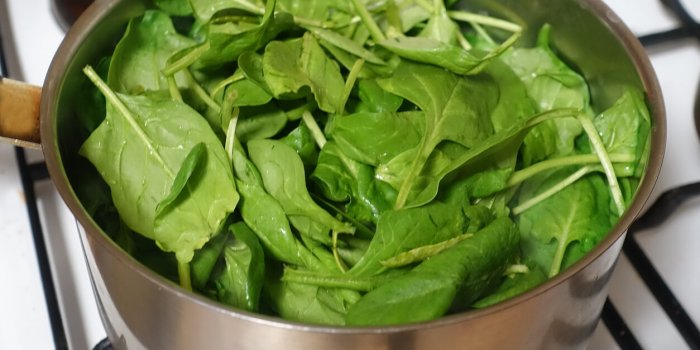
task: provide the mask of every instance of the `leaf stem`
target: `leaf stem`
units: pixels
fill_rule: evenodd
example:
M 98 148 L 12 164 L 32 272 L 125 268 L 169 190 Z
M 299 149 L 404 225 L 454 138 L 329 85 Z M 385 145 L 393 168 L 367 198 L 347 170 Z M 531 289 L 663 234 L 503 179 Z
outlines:
M 229 123 L 227 130 L 225 144 L 225 150 L 229 157 L 230 164 L 233 165 L 235 140 L 235 135 L 237 126 L 239 110 L 238 108 L 234 108 L 233 116 Z
M 551 159 L 539 162 L 521 170 L 515 172 L 510 178 L 507 184 L 507 187 L 513 187 L 542 172 L 548 170 L 567 166 L 578 165 L 583 165 L 599 163 L 600 161 L 597 155 L 593 154 L 583 154 L 581 155 L 576 155 Z M 634 156 L 626 154 L 611 154 L 609 159 L 613 162 L 618 163 L 625 163 L 634 161 Z
M 372 280 L 364 278 L 351 278 L 343 276 L 337 276 L 323 275 L 308 271 L 304 271 L 297 269 L 286 268 L 281 279 L 283 282 L 291 282 L 330 288 L 340 288 L 361 291 L 369 291 L 374 288 L 375 284 Z
M 362 20 L 365 25 L 369 31 L 371 36 L 376 43 L 386 40 L 386 37 L 372 17 L 371 13 L 367 9 L 361 1 L 362 0 L 351 0 L 355 10 Z
M 436 255 L 452 247 L 458 243 L 474 236 L 472 233 L 466 233 L 447 240 L 429 245 L 418 247 L 402 253 L 380 262 L 385 268 L 394 268 L 403 266 L 422 261 L 428 258 Z
M 577 171 L 555 185 L 536 196 L 519 205 L 512 209 L 512 215 L 519 215 L 539 203 L 554 195 L 575 182 L 582 178 L 586 175 L 599 169 L 599 166 L 592 166 L 588 165 L 583 167 Z
M 337 110 L 338 114 L 343 115 L 345 110 L 345 107 L 349 98 L 353 88 L 365 62 L 365 59 L 358 59 L 353 65 L 350 71 L 346 80 L 344 89 L 342 102 L 338 111 Z
M 168 89 L 171 96 L 171 97 L 174 101 L 183 102 L 182 96 L 177 85 L 177 84 L 176 80 L 174 76 L 169 76 L 166 78 L 168 85 Z
M 213 109 L 216 113 L 220 113 L 221 109 L 221 106 L 213 100 L 205 90 L 201 86 L 194 76 L 188 69 L 182 70 L 186 75 L 188 79 L 192 82 L 195 94 L 208 106 Z
M 520 32 L 524 29 L 521 26 L 515 23 L 500 19 L 492 17 L 469 12 L 463 11 L 448 11 L 448 16 L 454 20 L 471 23 L 475 23 L 488 26 L 495 28 L 502 29 L 511 32 Z
M 238 71 L 226 79 L 225 79 L 216 84 L 209 95 L 213 99 L 216 94 L 227 86 L 234 83 L 244 79 L 245 77 L 243 74 Z
M 347 267 L 343 261 L 342 260 L 338 252 L 338 231 L 334 230 L 332 230 L 332 248 L 333 254 L 336 264 L 340 270 L 340 271 L 344 273 L 347 272 Z
M 578 119 L 587 134 L 603 168 L 608 181 L 613 200 L 620 216 L 624 213 L 626 207 L 613 165 L 605 146 L 595 126 L 586 114 L 579 114 Z
M 178 268 L 179 282 L 181 287 L 189 291 L 192 291 L 191 277 L 191 273 L 190 266 L 189 262 L 182 262 L 178 260 Z
M 210 49 L 210 45 L 208 41 L 203 44 L 193 49 L 189 52 L 180 58 L 169 64 L 161 71 L 165 76 L 171 76 L 180 71 L 192 65 L 195 61 L 201 57 L 203 53 Z
M 311 132 L 318 146 L 322 149 L 327 142 L 327 140 L 325 136 L 318 125 L 312 114 L 308 110 L 304 110 L 302 114 L 302 119 Z

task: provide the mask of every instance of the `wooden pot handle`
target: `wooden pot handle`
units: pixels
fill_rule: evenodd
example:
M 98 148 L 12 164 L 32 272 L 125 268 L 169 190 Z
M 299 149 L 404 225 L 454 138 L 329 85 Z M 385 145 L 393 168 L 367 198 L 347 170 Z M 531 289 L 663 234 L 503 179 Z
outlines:
M 40 149 L 39 115 L 41 94 L 41 88 L 39 87 L 9 79 L 0 76 L 0 141 L 8 142 L 15 145 L 29 148 Z

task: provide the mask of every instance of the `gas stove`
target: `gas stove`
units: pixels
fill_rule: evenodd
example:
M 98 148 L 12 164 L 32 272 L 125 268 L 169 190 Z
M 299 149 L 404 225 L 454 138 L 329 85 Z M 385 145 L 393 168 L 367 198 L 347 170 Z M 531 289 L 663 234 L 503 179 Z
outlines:
M 633 226 L 611 282 L 610 297 L 603 312 L 603 317 L 589 345 L 589 349 L 700 349 L 700 335 L 696 325 L 700 324 L 700 281 L 697 269 L 700 265 L 700 236 L 697 231 L 700 221 L 700 185 L 700 144 L 693 121 L 693 107 L 700 74 L 700 26 L 692 22 L 700 17 L 700 0 L 604 0 L 612 9 L 645 43 L 661 84 L 666 103 L 668 120 L 668 140 L 664 164 L 645 216 Z M 0 349 L 109 349 L 93 296 L 75 221 L 48 178 L 40 153 L 0 145 L 0 238 L 3 242 L 0 257 L 0 274 L 3 278 L 3 286 L 0 290 Z M 52 57 L 64 34 L 51 12 L 49 0 L 0 0 L 0 74 L 38 85 L 42 84 Z M 684 16 L 677 5 L 684 6 L 689 16 Z

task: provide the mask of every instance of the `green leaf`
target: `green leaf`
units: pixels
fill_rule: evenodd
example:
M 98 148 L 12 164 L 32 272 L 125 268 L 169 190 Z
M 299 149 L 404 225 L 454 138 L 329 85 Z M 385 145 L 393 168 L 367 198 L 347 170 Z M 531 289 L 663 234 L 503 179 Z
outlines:
M 311 132 L 305 123 L 301 123 L 288 134 L 281 140 L 284 142 L 295 150 L 302 160 L 306 171 L 310 171 L 316 165 L 319 154 L 317 146 Z
M 519 148 L 523 140 L 533 128 L 542 123 L 550 120 L 568 117 L 577 113 L 573 110 L 565 109 L 561 110 L 553 110 L 516 123 L 509 128 L 493 135 L 473 148 L 467 150 L 457 144 L 443 143 L 428 157 L 424 169 L 413 177 L 413 191 L 408 192 L 406 206 L 411 207 L 417 206 L 427 203 L 437 195 L 440 183 L 447 175 L 454 172 L 463 171 L 460 175 L 467 176 L 484 169 L 484 162 L 491 165 L 494 160 L 509 162 L 513 160 L 512 156 Z M 377 172 L 378 178 L 394 184 L 405 181 L 405 177 L 401 175 L 410 164 L 411 155 L 408 151 L 392 159 L 387 165 L 380 165 Z M 471 169 L 469 165 L 477 165 Z
M 169 193 L 156 207 L 156 218 L 164 212 L 174 203 L 185 188 L 192 175 L 203 162 L 205 162 L 206 152 L 206 145 L 203 143 L 199 143 L 192 148 L 185 158 L 174 180 Z
M 460 207 L 448 205 L 438 202 L 433 202 L 425 206 L 417 208 L 387 211 L 379 219 L 376 232 L 365 255 L 349 272 L 350 276 L 361 277 L 369 277 L 382 271 L 383 267 L 381 262 L 406 251 L 422 246 L 438 243 L 452 238 L 463 233 L 465 226 L 465 219 Z
M 347 37 L 341 35 L 334 31 L 318 28 L 314 28 L 310 30 L 319 40 L 323 40 L 330 44 L 335 46 L 338 48 L 354 55 L 359 59 L 363 59 L 368 62 L 380 65 L 387 64 L 383 60 L 371 51 L 367 50 L 360 44 Z
M 471 149 L 494 133 L 489 114 L 496 102 L 498 91 L 497 87 L 488 76 L 467 77 L 457 76 L 442 69 L 426 65 L 403 62 L 399 65 L 393 77 L 378 80 L 380 86 L 389 92 L 405 98 L 418 106 L 425 114 L 425 132 L 418 147 L 406 152 L 412 152 L 410 164 L 401 173 L 403 174 L 396 205 L 399 209 L 405 205 L 413 188 L 415 177 L 419 174 L 435 147 L 443 141 L 453 141 Z
M 376 80 L 370 79 L 362 79 L 358 81 L 358 93 L 360 101 L 355 112 L 370 112 L 374 113 L 391 112 L 397 112 L 401 106 L 404 100 L 400 97 L 390 93 L 381 88 L 377 83 Z
M 350 159 L 341 151 L 333 141 L 329 141 L 322 150 L 318 159 L 318 164 L 311 177 L 319 184 L 324 195 L 331 200 L 338 202 L 346 202 L 345 212 L 351 217 L 357 220 L 366 222 L 371 221 L 376 223 L 380 215 L 392 207 L 396 192 L 390 186 L 375 179 L 374 169 L 369 166 Z
M 250 20 L 257 22 L 258 18 L 244 18 L 239 21 L 234 20 L 221 23 L 213 22 L 209 23 L 207 39 L 210 49 L 203 53 L 195 65 L 195 68 L 204 68 L 210 70 L 217 69 L 237 59 L 245 51 L 255 51 L 261 48 L 282 32 L 293 27 L 293 19 L 289 14 L 281 12 L 275 13 L 276 0 L 269 0 L 266 5 L 264 15 L 259 19 L 259 23 L 251 24 Z
M 172 15 L 177 16 L 183 16 L 192 15 L 193 11 L 189 0 L 154 0 L 154 3 L 162 10 Z
M 240 222 L 230 226 L 230 230 L 235 239 L 229 240 L 223 251 L 225 265 L 218 277 L 214 281 L 218 300 L 226 304 L 249 311 L 258 311 L 260 298 L 265 276 L 265 262 L 263 250 L 255 234 L 244 224 L 244 223 Z
M 166 77 L 160 71 L 166 67 L 169 58 L 176 53 L 197 44 L 194 40 L 177 33 L 169 16 L 160 11 L 148 10 L 142 16 L 134 18 L 130 21 L 125 34 L 116 47 L 111 62 L 108 75 L 109 86 L 116 92 L 130 94 L 140 94 L 151 91 L 164 91 L 168 89 Z M 181 73 L 176 75 L 177 86 L 181 88 L 189 88 L 190 82 Z
M 283 282 L 277 279 L 268 279 L 265 287 L 264 292 L 268 294 L 268 299 L 271 307 L 282 317 L 289 320 L 313 324 L 332 325 L 344 325 L 344 314 L 337 310 L 339 306 L 331 307 L 321 298 L 321 294 L 329 292 L 323 288 L 316 286 L 304 284 Z
M 523 251 L 526 259 L 536 261 L 539 267 L 548 273 L 549 277 L 553 277 L 560 272 L 565 255 L 570 244 L 577 242 L 584 242 L 588 245 L 593 245 L 602 239 L 611 227 L 609 204 L 609 192 L 604 182 L 600 181 L 595 182 L 588 176 L 578 181 L 521 214 L 518 219 L 519 226 L 523 236 Z M 526 183 L 521 195 L 521 201 L 530 198 L 563 178 L 568 172 L 557 172 L 542 180 Z
M 324 234 L 312 237 L 320 242 L 330 244 L 329 230 L 333 230 L 339 233 L 354 233 L 353 227 L 336 219 L 319 206 L 311 199 L 306 186 L 306 179 L 303 164 L 298 154 L 291 147 L 280 141 L 268 140 L 254 140 L 248 143 L 248 149 L 252 161 L 260 171 L 265 188 L 270 195 L 276 199 L 284 209 L 285 213 L 292 218 L 296 216 L 305 217 L 312 221 L 321 225 L 325 230 Z
M 587 84 L 583 77 L 568 66 L 549 47 L 551 27 L 545 24 L 540 31 L 536 48 L 520 48 L 512 50 L 503 55 L 504 62 L 509 65 L 525 84 L 529 96 L 534 100 L 538 113 L 558 108 L 574 108 L 580 110 L 589 110 L 590 96 Z M 560 120 L 546 123 L 534 130 L 526 139 L 523 153 L 524 161 L 528 165 L 554 155 L 568 155 L 574 152 L 574 140 L 583 132 L 580 125 L 573 117 Z
M 256 184 L 238 181 L 237 184 L 242 197 L 241 206 L 241 215 L 246 224 L 254 231 L 267 250 L 272 256 L 280 261 L 295 265 L 306 266 L 307 261 L 303 255 L 305 250 L 297 239 L 295 238 L 283 209 L 275 199 L 265 192 L 263 188 Z
M 510 262 L 517 253 L 519 236 L 516 226 L 507 218 L 499 218 L 471 238 L 463 240 L 447 250 L 426 260 L 409 272 L 389 281 L 368 293 L 358 302 L 351 307 L 346 317 L 346 324 L 351 325 L 387 325 L 432 320 L 445 314 L 451 307 L 460 310 L 466 307 L 497 283 Z
M 335 119 L 330 132 L 332 138 L 348 157 L 363 163 L 375 166 L 389 161 L 398 155 L 417 146 L 422 138 L 425 120 L 424 114 L 420 112 L 405 112 L 401 113 L 385 112 L 372 113 L 362 112 Z
M 201 249 L 196 251 L 191 264 L 191 275 L 193 287 L 198 290 L 203 291 L 207 284 L 222 253 L 229 236 L 226 232 L 220 232 L 207 242 Z
M 287 123 L 288 119 L 286 114 L 276 106 L 267 103 L 267 105 L 256 107 L 241 108 L 240 111 L 238 123 L 236 130 L 236 134 L 241 142 L 247 142 L 256 139 L 264 139 L 273 137 L 283 130 Z
M 627 154 L 634 155 L 634 161 L 621 165 L 616 165 L 617 172 L 629 174 L 637 174 L 637 167 L 645 167 L 646 161 L 642 157 L 647 146 L 647 139 L 650 128 L 650 117 L 642 93 L 635 89 L 628 89 L 615 103 L 612 107 L 595 117 L 593 122 L 600 135 L 606 150 L 610 154 Z
M 227 157 L 222 145 L 205 120 L 187 105 L 169 100 L 158 100 L 143 96 L 133 97 L 114 93 L 88 68 L 85 72 L 105 95 L 108 102 L 106 119 L 81 147 L 80 153 L 93 163 L 112 190 L 113 201 L 125 223 L 135 231 L 156 241 L 163 250 L 176 253 L 180 262 L 189 262 L 197 249 L 201 248 L 218 229 L 225 219 L 234 209 L 238 201 L 238 197 Z M 156 217 L 156 208 L 171 193 L 178 169 L 194 146 L 201 143 L 206 145 L 206 162 L 190 175 L 182 194 Z
M 266 46 L 263 58 L 263 70 L 265 79 L 271 91 L 277 99 L 286 95 L 303 93 L 302 88 L 309 87 L 314 96 L 320 109 L 329 113 L 341 113 L 344 96 L 345 83 L 338 65 L 335 61 L 328 58 L 311 33 L 307 33 L 300 39 L 295 39 L 283 42 L 275 41 Z
M 237 9 L 256 12 L 259 10 L 247 0 L 189 0 L 196 19 L 203 23 L 207 23 L 217 12 L 228 9 Z M 160 0 L 162 3 L 168 0 Z
M 338 26 L 343 26 L 348 25 L 351 18 L 352 13 L 349 6 L 345 1 L 329 0 L 278 0 L 279 10 L 287 12 L 298 18 L 302 18 L 308 21 L 314 21 L 315 27 L 320 27 L 325 22 L 332 23 Z

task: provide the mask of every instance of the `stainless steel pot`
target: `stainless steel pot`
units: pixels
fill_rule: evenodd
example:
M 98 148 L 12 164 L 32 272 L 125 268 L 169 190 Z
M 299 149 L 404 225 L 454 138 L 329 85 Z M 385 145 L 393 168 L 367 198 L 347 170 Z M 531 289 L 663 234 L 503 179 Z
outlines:
M 84 179 L 77 166 L 81 161 L 76 151 L 87 135 L 77 127 L 85 78 L 80 70 L 87 64 L 94 64 L 111 49 L 122 33 L 128 19 L 143 12 L 149 1 L 122 0 L 118 1 L 96 1 L 71 29 L 54 58 L 42 92 L 40 127 L 44 153 L 51 176 L 60 193 L 84 229 L 80 232 L 104 324 L 115 349 L 328 349 L 569 349 L 583 348 L 596 326 L 607 292 L 608 282 L 620 251 L 628 227 L 643 208 L 660 170 L 665 145 L 665 114 L 661 91 L 647 56 L 640 44 L 615 14 L 599 0 L 466 0 L 465 7 L 499 14 L 528 27 L 525 40 L 533 41 L 536 30 L 546 21 L 554 25 L 554 47 L 590 81 L 593 101 L 601 108 L 610 105 L 626 85 L 635 85 L 645 91 L 653 118 L 651 159 L 636 198 L 619 222 L 601 244 L 575 265 L 536 289 L 490 308 L 448 316 L 432 322 L 391 327 L 343 328 L 305 325 L 236 310 L 186 291 L 150 270 L 125 253 L 104 233 L 87 213 L 76 192 Z

